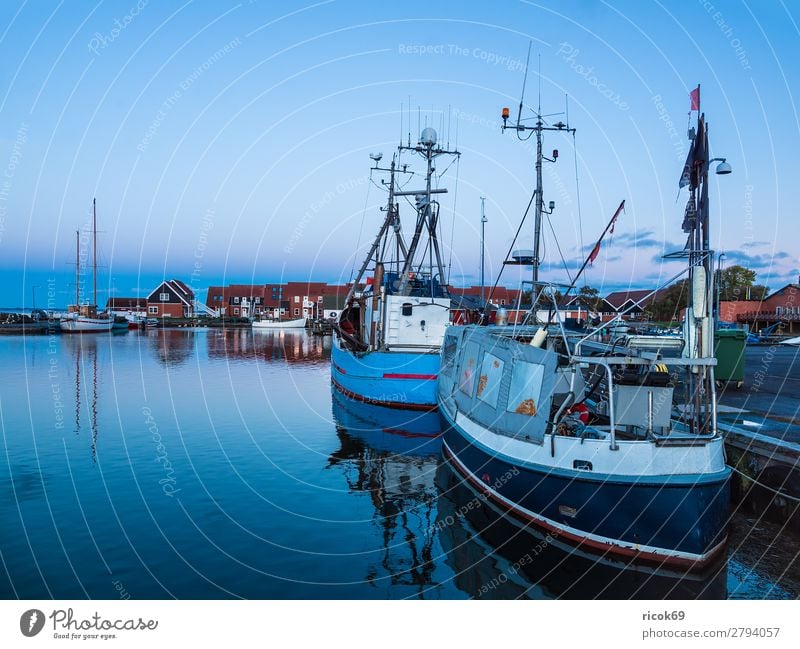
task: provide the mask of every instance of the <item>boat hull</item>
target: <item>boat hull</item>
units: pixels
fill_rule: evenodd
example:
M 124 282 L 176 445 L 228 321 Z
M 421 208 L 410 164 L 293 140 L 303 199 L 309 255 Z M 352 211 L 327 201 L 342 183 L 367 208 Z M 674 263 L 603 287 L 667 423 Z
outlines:
M 264 329 L 301 329 L 306 327 L 307 323 L 307 317 L 288 321 L 253 321 L 252 326 L 253 330 Z
M 433 410 L 437 409 L 436 394 L 436 382 L 440 365 L 440 357 L 438 352 L 422 353 L 415 352 L 375 351 L 358 354 L 343 348 L 335 336 L 331 354 L 331 378 L 334 388 L 351 399 L 385 407 L 416 410 Z
M 114 321 L 110 319 L 78 317 L 74 318 L 69 317 L 61 320 L 60 325 L 61 331 L 65 333 L 100 333 L 113 331 Z
M 575 471 L 511 461 L 478 444 L 440 408 L 444 432 L 443 451 L 446 458 L 462 478 L 520 521 L 545 531 L 564 543 L 578 546 L 582 549 L 623 559 L 693 570 L 701 568 L 713 561 L 724 548 L 727 532 L 730 468 L 716 473 L 691 476 L 627 476 L 587 475 L 586 471 Z

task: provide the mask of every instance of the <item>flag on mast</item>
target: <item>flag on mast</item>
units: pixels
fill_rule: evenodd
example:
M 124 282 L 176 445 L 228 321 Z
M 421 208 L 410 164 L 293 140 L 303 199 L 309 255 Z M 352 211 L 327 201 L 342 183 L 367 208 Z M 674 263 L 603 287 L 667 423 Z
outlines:
M 612 236 L 616 221 L 619 215 L 624 209 L 625 201 L 623 200 L 620 204 L 617 210 L 598 241 L 597 241 L 588 258 L 588 264 L 592 265 L 598 256 L 600 251 L 602 241 L 606 233 L 609 232 Z
M 695 111 L 693 110 L 700 111 L 700 84 L 695 89 L 691 91 L 689 95 L 690 97 L 691 105 L 690 110 Z

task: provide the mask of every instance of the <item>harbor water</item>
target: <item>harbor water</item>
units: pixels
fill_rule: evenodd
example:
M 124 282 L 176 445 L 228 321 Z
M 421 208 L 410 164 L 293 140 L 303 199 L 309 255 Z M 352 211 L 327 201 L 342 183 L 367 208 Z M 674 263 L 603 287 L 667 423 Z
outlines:
M 88 336 L 11 336 L 0 338 L 0 427 L 3 455 L 0 465 L 0 595 L 4 598 L 281 598 L 800 598 L 800 566 L 792 533 L 754 513 L 733 512 L 727 558 L 700 575 L 687 575 L 632 568 L 559 546 L 556 539 L 537 535 L 508 521 L 461 482 L 442 458 L 437 414 L 394 411 L 351 401 L 330 391 L 330 338 L 288 331 L 166 329 Z

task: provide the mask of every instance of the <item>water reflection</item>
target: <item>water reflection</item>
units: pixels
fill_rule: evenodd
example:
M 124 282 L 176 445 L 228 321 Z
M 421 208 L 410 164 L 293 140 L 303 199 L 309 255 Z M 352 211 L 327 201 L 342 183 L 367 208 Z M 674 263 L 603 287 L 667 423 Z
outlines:
M 194 350 L 195 338 L 194 330 L 187 328 L 182 329 L 148 329 L 143 334 L 151 344 L 151 348 L 157 360 L 166 366 L 178 366 L 184 363 L 191 357 Z
M 414 586 L 418 597 L 424 597 L 428 587 L 435 585 L 433 574 L 436 567 L 433 551 L 435 537 L 432 532 L 435 518 L 436 489 L 434 478 L 440 455 L 441 444 L 438 435 L 438 422 L 435 414 L 395 411 L 372 405 L 356 402 L 334 393 L 333 411 L 340 448 L 329 456 L 328 466 L 342 469 L 350 492 L 367 492 L 374 508 L 373 523 L 378 529 L 381 542 L 380 564 L 370 566 L 364 578 L 368 583 L 387 578 L 391 585 Z
M 440 541 L 447 555 L 447 562 L 455 572 L 457 585 L 472 597 L 492 599 L 527 598 L 601 599 L 724 599 L 726 595 L 726 571 L 724 561 L 701 574 L 665 572 L 621 563 L 583 554 L 578 550 L 561 545 L 556 538 L 545 536 L 504 515 L 486 502 L 443 461 L 436 475 L 436 482 L 439 492 L 436 526 Z
M 88 424 L 90 435 L 90 445 L 92 461 L 96 463 L 98 434 L 98 338 L 93 335 L 66 335 L 61 337 L 65 340 L 65 348 L 69 350 L 70 358 L 74 365 L 74 431 L 76 435 L 80 435 L 82 427 Z M 86 406 L 88 410 L 84 419 L 86 423 L 82 424 L 83 391 L 86 391 Z
M 330 339 L 327 346 L 322 336 L 315 336 L 304 330 L 253 330 L 249 328 L 228 330 L 209 330 L 207 335 L 208 353 L 210 358 L 238 359 L 255 359 L 270 362 L 303 363 L 315 364 L 329 358 Z

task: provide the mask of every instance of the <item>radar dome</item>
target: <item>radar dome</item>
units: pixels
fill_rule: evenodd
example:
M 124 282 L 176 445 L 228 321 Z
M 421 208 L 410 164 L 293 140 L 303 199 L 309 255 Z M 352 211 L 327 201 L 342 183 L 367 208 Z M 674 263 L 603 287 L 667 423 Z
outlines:
M 437 140 L 437 134 L 435 130 L 430 127 L 426 127 L 421 134 L 420 141 L 423 145 L 428 146 L 432 146 L 436 144 Z

